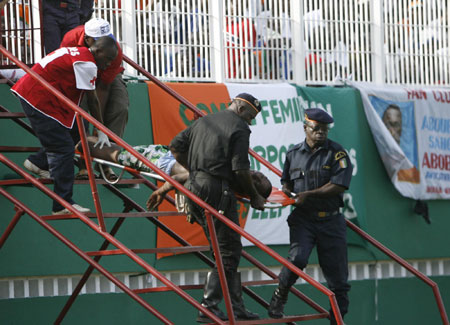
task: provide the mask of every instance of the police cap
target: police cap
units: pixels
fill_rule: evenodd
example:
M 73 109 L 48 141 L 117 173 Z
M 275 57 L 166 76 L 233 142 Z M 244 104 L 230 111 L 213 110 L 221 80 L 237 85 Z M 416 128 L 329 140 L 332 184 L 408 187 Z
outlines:
M 258 112 L 260 112 L 262 108 L 260 103 L 255 97 L 250 94 L 246 93 L 241 93 L 234 98 L 237 99 L 238 99 L 243 101 L 250 105 L 253 108 Z
M 317 108 L 311 108 L 305 110 L 305 119 L 311 121 L 313 121 L 324 124 L 329 124 L 334 122 L 334 119 L 325 111 L 321 109 Z

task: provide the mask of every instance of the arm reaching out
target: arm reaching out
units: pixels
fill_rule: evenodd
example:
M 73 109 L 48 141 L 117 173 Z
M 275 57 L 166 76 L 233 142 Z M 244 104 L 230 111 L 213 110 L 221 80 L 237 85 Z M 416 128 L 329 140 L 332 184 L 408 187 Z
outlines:
M 321 187 L 313 190 L 297 193 L 295 196 L 295 201 L 294 205 L 298 207 L 302 205 L 308 197 L 312 196 L 319 197 L 328 197 L 336 195 L 344 192 L 345 191 L 345 187 L 338 185 L 337 185 L 330 182 Z
M 153 192 L 150 196 L 148 200 L 146 205 L 148 210 L 152 211 L 156 209 L 162 202 L 164 200 L 165 196 L 170 190 L 174 189 L 174 186 L 168 182 L 165 182 L 161 187 Z M 189 176 L 189 172 L 185 171 L 172 176 L 173 179 L 182 184 L 187 181 L 187 180 Z

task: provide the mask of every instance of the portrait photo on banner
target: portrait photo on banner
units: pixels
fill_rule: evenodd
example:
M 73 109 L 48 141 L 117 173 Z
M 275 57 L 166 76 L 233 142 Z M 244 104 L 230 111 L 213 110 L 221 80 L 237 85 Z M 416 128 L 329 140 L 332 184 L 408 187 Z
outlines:
M 399 171 L 397 176 L 399 181 L 414 183 L 420 183 L 417 137 L 415 118 L 415 108 L 414 101 L 397 101 L 389 100 L 372 95 L 369 95 L 369 99 L 373 107 L 385 125 L 390 135 L 400 147 L 406 157 L 410 162 L 412 167 L 408 169 L 403 169 Z M 389 154 L 387 151 L 385 154 Z

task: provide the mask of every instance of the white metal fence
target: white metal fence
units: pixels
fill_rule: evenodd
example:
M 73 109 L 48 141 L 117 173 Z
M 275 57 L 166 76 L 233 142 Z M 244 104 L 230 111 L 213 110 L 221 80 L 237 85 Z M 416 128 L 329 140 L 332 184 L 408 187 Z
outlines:
M 24 63 L 31 64 L 41 57 L 42 53 L 40 41 L 41 40 L 40 29 L 39 0 L 16 0 L 7 2 L 0 10 L 0 43 L 16 56 L 20 58 Z M 12 63 L 7 59 L 0 55 L 0 67 L 9 67 Z
M 380 84 L 394 84 L 440 86 L 449 86 L 450 61 L 449 28 L 450 5 L 444 0 L 158 0 L 95 0 L 95 16 L 107 19 L 111 24 L 125 54 L 161 80 L 185 81 L 246 82 L 293 82 L 299 84 L 330 84 L 338 77 Z M 127 67 L 127 75 L 136 76 L 136 72 Z M 7 43 L 9 37 L 2 33 L 2 43 Z M 23 3 L 18 0 L 10 0 L 10 3 Z

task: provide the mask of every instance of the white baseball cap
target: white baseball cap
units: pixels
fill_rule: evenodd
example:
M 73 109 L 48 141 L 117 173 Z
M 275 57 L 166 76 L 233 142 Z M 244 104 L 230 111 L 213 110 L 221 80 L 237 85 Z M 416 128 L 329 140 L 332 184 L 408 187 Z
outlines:
M 115 40 L 114 36 L 111 32 L 111 28 L 109 22 L 103 19 L 99 18 L 93 18 L 85 23 L 84 28 L 85 26 L 85 32 L 86 36 L 92 37 L 96 40 L 101 37 L 108 36 L 114 39 Z

